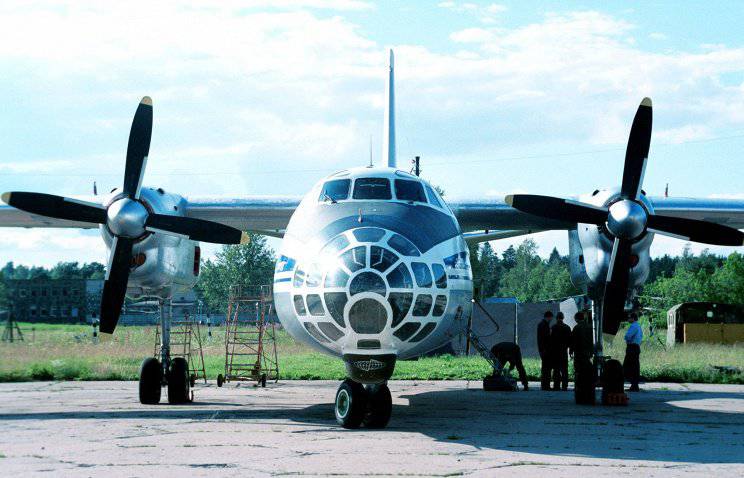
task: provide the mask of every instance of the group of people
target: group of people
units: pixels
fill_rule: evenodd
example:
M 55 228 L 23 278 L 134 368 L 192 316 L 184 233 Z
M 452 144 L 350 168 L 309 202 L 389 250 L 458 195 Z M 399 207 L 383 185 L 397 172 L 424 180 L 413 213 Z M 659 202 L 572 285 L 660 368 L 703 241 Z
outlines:
M 551 390 L 551 376 L 553 381 L 553 390 L 568 390 L 568 359 L 570 354 L 580 359 L 587 358 L 591 360 L 593 341 L 591 326 L 586 328 L 583 313 L 579 312 L 575 315 L 577 326 L 572 330 L 564 321 L 564 313 L 558 312 L 555 316 L 555 325 L 550 326 L 554 316 L 551 311 L 546 311 L 537 328 L 537 341 L 538 349 L 541 360 L 541 390 Z
M 576 323 L 573 329 L 563 322 L 565 318 L 562 312 L 555 313 L 555 323 L 551 325 L 554 315 L 551 311 L 546 311 L 537 328 L 537 342 L 541 363 L 541 390 L 551 390 L 551 378 L 552 380 L 552 390 L 568 390 L 568 360 L 570 354 L 574 359 L 575 383 L 595 381 L 592 359 L 594 351 L 594 342 L 592 325 L 583 312 L 577 312 L 574 316 Z M 640 375 L 640 346 L 643 336 L 641 328 L 637 321 L 637 316 L 634 312 L 630 317 L 630 326 L 624 337 L 627 345 L 625 360 L 623 364 L 626 379 L 631 383 L 629 391 L 638 391 Z M 490 351 L 502 366 L 517 369 L 524 390 L 528 390 L 527 376 L 523 365 L 520 347 L 512 342 L 502 342 L 495 345 Z

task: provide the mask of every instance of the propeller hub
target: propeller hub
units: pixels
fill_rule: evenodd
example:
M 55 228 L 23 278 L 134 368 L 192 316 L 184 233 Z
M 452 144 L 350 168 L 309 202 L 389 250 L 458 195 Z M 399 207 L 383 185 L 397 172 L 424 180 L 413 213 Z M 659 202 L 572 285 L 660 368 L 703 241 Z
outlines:
M 145 225 L 148 215 L 148 211 L 140 202 L 127 198 L 123 198 L 116 201 L 110 205 L 107 211 L 107 226 L 114 235 L 130 238 L 137 238 L 141 236 L 145 233 Z
M 607 222 L 607 228 L 614 236 L 623 239 L 634 239 L 640 236 L 646 228 L 648 217 L 647 213 L 643 207 L 635 201 L 629 200 L 622 200 L 612 204 L 609 208 L 609 214 Z

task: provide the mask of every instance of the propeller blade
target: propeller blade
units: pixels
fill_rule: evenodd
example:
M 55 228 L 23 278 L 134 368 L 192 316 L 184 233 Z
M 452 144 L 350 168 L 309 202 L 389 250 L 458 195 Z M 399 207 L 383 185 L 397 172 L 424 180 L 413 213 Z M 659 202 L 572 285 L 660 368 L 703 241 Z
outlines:
M 111 334 L 115 330 L 125 298 L 127 286 L 131 265 L 133 240 L 128 238 L 114 236 L 105 279 L 101 301 L 100 332 Z
M 631 241 L 616 238 L 613 245 L 613 250 L 610 262 L 604 291 L 602 317 L 604 333 L 616 334 L 619 328 L 620 323 L 624 317 L 624 308 L 627 297 L 630 271 Z
M 152 132 L 153 116 L 152 100 L 146 95 L 141 101 L 135 113 L 130 132 L 128 144 L 123 189 L 124 193 L 133 199 L 138 199 L 147 158 L 149 151 Z
M 637 199 L 640 192 L 644 176 L 650 145 L 652 129 L 652 103 L 650 98 L 644 98 L 639 106 L 633 121 L 628 141 L 621 190 L 621 194 L 624 198 L 631 199 Z
M 687 240 L 714 245 L 731 246 L 740 246 L 744 245 L 744 233 L 734 228 L 727 226 L 705 221 L 660 215 L 653 215 L 648 218 L 648 228 L 656 232 Z
M 156 214 L 150 214 L 147 219 L 145 228 L 150 231 L 187 237 L 190 240 L 222 244 L 239 244 L 247 242 L 248 238 L 247 234 L 233 227 L 210 221 L 179 216 Z
M 593 224 L 602 224 L 606 222 L 608 215 L 608 209 L 571 200 L 546 196 L 525 194 L 518 194 L 516 195 L 510 195 L 505 197 L 505 202 L 509 205 L 523 212 L 551 219 L 560 220 L 571 222 Z
M 106 210 L 102 205 L 59 196 L 40 193 L 26 192 L 4 192 L 1 197 L 4 202 L 18 209 L 39 215 L 61 219 L 102 224 L 106 222 Z

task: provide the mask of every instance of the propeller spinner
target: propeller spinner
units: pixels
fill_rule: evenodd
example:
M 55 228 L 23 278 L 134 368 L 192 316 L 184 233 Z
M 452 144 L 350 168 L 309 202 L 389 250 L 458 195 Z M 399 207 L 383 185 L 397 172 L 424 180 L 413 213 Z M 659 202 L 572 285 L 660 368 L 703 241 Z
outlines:
M 150 213 L 140 200 L 140 191 L 150 147 L 153 117 L 152 100 L 146 96 L 141 101 L 135 113 L 129 137 L 122 194 L 107 207 L 97 204 L 49 194 L 25 192 L 7 192 L 2 194 L 1 199 L 9 205 L 25 211 L 44 216 L 106 225 L 113 238 L 103 290 L 101 305 L 100 332 L 113 333 L 119 318 L 125 297 L 131 265 L 133 247 L 136 241 L 148 233 L 164 233 L 198 241 L 222 244 L 237 244 L 247 241 L 247 234 L 237 229 L 215 222 L 179 216 Z
M 744 233 L 736 229 L 705 221 L 650 214 L 639 199 L 647 162 L 652 130 L 652 101 L 644 97 L 635 115 L 629 137 L 619 198 L 605 208 L 572 200 L 545 196 L 523 194 L 506 196 L 506 203 L 521 211 L 546 218 L 601 226 L 605 227 L 614 240 L 603 297 L 603 332 L 613 334 L 617 332 L 624 309 L 632 263 L 631 250 L 632 244 L 648 231 L 664 234 L 693 241 L 716 245 L 739 246 L 744 244 Z

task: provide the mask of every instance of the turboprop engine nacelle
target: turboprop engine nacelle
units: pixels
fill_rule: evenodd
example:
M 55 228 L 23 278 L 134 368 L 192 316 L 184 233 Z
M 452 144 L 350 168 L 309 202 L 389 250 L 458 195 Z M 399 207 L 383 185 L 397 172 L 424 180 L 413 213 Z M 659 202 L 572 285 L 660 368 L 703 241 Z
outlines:
M 200 249 L 198 242 L 174 235 L 145 231 L 134 243 L 127 295 L 135 298 L 145 295 L 167 298 L 171 296 L 173 289 L 189 289 L 195 284 L 199 273 Z M 142 187 L 139 201 L 149 213 L 179 216 L 185 216 L 187 201 L 181 196 L 169 193 L 160 188 L 150 188 Z M 101 224 L 100 230 L 106 246 L 110 251 L 114 237 L 107 224 Z M 117 187 L 106 198 L 103 205 L 107 207 L 124 195 Z
M 570 272 L 572 283 L 578 288 L 586 292 L 593 299 L 601 298 L 604 285 L 606 281 L 610 260 L 612 254 L 614 238 L 609 232 L 606 225 L 599 226 L 592 224 L 578 224 L 577 229 L 569 231 Z M 629 289 L 633 290 L 644 284 L 650 272 L 650 246 L 653 241 L 654 234 L 647 231 L 633 243 L 631 250 L 631 265 L 629 280 Z M 591 194 L 582 196 L 577 199 L 584 203 L 608 207 L 621 199 L 619 190 L 598 190 Z M 646 209 L 647 213 L 653 214 L 653 208 L 643 192 L 638 198 L 639 203 Z

